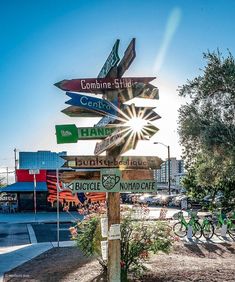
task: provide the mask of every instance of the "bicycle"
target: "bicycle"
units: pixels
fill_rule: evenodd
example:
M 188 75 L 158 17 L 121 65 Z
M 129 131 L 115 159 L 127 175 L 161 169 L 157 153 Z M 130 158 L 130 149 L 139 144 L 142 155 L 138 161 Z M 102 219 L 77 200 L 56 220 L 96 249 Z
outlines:
M 227 232 L 230 237 L 234 240 L 235 238 L 235 213 L 234 211 L 232 215 L 230 219 L 230 217 L 227 217 L 226 221 L 227 225 Z
M 176 236 L 177 235 L 179 237 L 185 237 L 188 231 L 189 226 L 192 226 L 192 236 L 198 239 L 202 236 L 202 228 L 199 222 L 196 214 L 191 212 L 189 221 L 187 222 L 184 216 L 182 211 L 178 213 L 178 216 L 179 222 L 175 223 L 173 226 L 173 230 Z
M 221 232 L 223 224 L 224 226 L 225 224 L 227 228 L 227 232 L 229 236 L 233 239 L 235 239 L 235 213 L 234 211 L 231 217 L 231 218 L 225 213 L 224 213 L 221 209 L 219 213 L 218 213 L 216 218 L 214 218 L 215 229 L 215 233 L 217 236 L 221 236 Z
M 211 239 L 214 234 L 214 227 L 213 223 L 212 218 L 211 216 L 205 216 L 201 225 L 202 229 L 202 233 L 206 240 L 207 239 Z

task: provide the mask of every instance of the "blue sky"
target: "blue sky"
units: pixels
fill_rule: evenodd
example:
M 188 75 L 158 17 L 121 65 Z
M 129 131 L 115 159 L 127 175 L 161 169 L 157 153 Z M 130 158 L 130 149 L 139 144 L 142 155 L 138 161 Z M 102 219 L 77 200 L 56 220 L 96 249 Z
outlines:
M 1 0 L 0 5 L 1 10 L 0 27 L 0 81 L 1 85 L 0 124 L 1 137 L 0 156 L 0 167 L 14 167 L 14 148 L 21 151 L 31 151 L 44 150 L 61 151 L 66 150 L 70 153 L 79 155 L 92 154 L 94 150 L 94 143 L 81 141 L 72 145 L 56 145 L 54 124 L 74 123 L 78 126 L 91 126 L 99 120 L 87 120 L 79 118 L 70 118 L 59 112 L 67 106 L 63 103 L 67 100 L 64 92 L 56 88 L 53 84 L 63 79 L 90 77 L 96 77 L 108 55 L 116 39 L 120 39 L 119 54 L 121 58 L 132 37 L 136 37 L 136 58 L 125 75 L 130 76 L 154 76 L 158 78 L 152 83 L 159 87 L 160 95 L 160 100 L 156 102 L 156 110 L 163 118 L 154 124 L 161 130 L 153 137 L 153 141 L 159 141 L 171 146 L 171 155 L 180 158 L 181 150 L 178 143 L 177 126 L 177 110 L 184 100 L 178 97 L 177 88 L 189 79 L 194 77 L 200 73 L 199 68 L 203 67 L 202 53 L 208 50 L 212 51 L 218 48 L 226 55 L 228 49 L 235 55 L 234 27 L 235 23 L 235 1 L 231 0 L 184 1 L 136 0 L 117 1 L 63 0 L 42 0 L 38 1 L 20 0 Z M 157 155 L 163 158 L 167 157 L 166 149 L 159 145 L 147 146 L 140 141 L 135 154 L 142 155 Z

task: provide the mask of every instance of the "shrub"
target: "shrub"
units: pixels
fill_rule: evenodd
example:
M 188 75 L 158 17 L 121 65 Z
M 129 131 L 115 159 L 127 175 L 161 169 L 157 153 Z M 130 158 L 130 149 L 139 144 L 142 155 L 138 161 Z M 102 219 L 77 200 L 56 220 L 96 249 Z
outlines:
M 133 221 L 130 211 L 122 217 L 121 224 L 121 282 L 127 281 L 128 274 L 136 276 L 141 276 L 147 268 L 143 264 L 148 260 L 151 253 L 155 254 L 160 251 L 168 253 L 172 244 L 173 239 L 171 235 L 171 228 L 166 223 L 158 221 L 147 221 L 143 219 L 140 221 Z M 73 227 L 72 238 L 76 241 L 78 246 L 86 256 L 95 255 L 106 272 L 107 269 L 107 261 L 104 261 L 101 257 L 101 241 L 104 240 L 101 235 L 100 220 L 100 214 L 93 214 L 85 217 L 83 221 L 79 222 L 76 227 Z

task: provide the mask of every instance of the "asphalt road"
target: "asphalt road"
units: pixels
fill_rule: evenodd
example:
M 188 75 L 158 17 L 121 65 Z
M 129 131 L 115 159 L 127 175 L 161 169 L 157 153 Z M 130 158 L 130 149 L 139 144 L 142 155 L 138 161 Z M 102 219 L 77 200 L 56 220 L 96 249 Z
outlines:
M 32 224 L 32 227 L 33 229 L 38 243 L 45 242 L 53 242 L 57 241 L 57 227 L 56 223 L 42 223 L 38 224 Z M 72 226 L 72 223 L 60 223 L 60 241 L 69 241 L 70 239 L 70 233 L 68 229 Z
M 5 223 L 1 223 L 0 226 L 0 247 L 18 246 L 19 245 L 29 244 L 30 242 L 27 226 L 26 224 L 19 223 L 11 224 Z

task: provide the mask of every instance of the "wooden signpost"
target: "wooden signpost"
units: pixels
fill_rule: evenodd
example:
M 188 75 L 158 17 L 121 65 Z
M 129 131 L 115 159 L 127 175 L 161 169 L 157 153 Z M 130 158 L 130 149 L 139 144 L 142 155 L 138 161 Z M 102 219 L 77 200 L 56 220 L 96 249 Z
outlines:
M 141 118 L 141 119 L 145 119 L 151 122 L 161 118 L 154 110 L 154 107 L 144 107 L 146 108 L 141 107 L 137 107 L 133 104 L 129 105 L 125 105 L 119 108 L 115 108 L 117 111 L 117 115 L 116 117 L 112 115 L 108 115 L 102 118 L 95 126 L 96 127 L 105 126 L 114 124 L 118 123 L 118 124 L 122 123 L 122 125 L 135 116 Z
M 95 168 L 99 169 L 100 168 L 118 168 L 121 170 L 125 169 L 129 169 L 130 171 L 140 169 L 152 169 L 150 170 L 158 169 L 162 163 L 161 159 L 157 157 L 147 156 L 124 156 L 116 158 L 104 156 L 65 156 L 61 157 L 65 160 L 63 167 L 66 167 L 82 169 Z
M 96 179 L 92 179 L 74 180 L 69 183 L 64 185 L 64 189 L 65 188 L 71 189 L 72 193 L 85 192 L 109 192 L 107 193 L 114 192 L 133 192 L 137 193 L 142 192 L 156 192 L 155 181 L 153 178 L 151 179 L 139 179 L 132 180 L 128 179 L 126 180 L 121 177 L 121 171 L 117 169 L 102 169 L 100 175 L 100 179 L 94 180 Z M 149 172 L 146 173 L 149 174 Z
M 149 99 L 159 99 L 159 93 L 158 88 L 149 83 L 148 84 L 142 83 L 135 83 L 131 88 L 123 89 L 118 91 L 118 93 L 119 101 L 123 103 L 132 99 L 136 97 L 140 98 Z
M 106 115 L 92 128 L 78 128 L 74 125 L 58 125 L 56 129 L 57 139 L 58 143 L 67 143 L 82 139 L 105 138 L 103 141 L 97 143 L 94 152 L 95 156 L 67 156 L 63 158 L 66 160 L 64 167 L 88 169 L 93 171 L 76 171 L 64 172 L 62 175 L 63 186 L 74 193 L 81 192 L 107 192 L 108 244 L 107 266 L 108 270 L 108 282 L 121 282 L 120 274 L 121 270 L 120 265 L 120 258 L 121 254 L 120 243 L 120 192 L 152 192 L 156 191 L 155 182 L 152 169 L 158 168 L 162 161 L 156 157 L 121 157 L 120 154 L 136 147 L 138 140 L 149 140 L 159 129 L 151 123 L 161 117 L 150 107 L 139 108 L 134 105 L 123 105 L 123 103 L 135 97 L 151 99 L 159 99 L 158 88 L 149 83 L 156 77 L 121 77 L 130 66 L 136 56 L 135 47 L 135 38 L 133 38 L 125 51 L 121 62 L 118 54 L 119 38 L 115 43 L 97 78 L 89 78 L 62 80 L 54 85 L 65 91 L 101 94 L 103 95 L 103 99 L 81 94 L 68 92 L 65 94 L 71 98 L 67 103 L 71 106 L 61 111 L 70 116 L 99 116 Z M 126 124 L 134 118 L 139 118 L 146 123 L 139 132 L 135 132 L 132 127 Z M 98 156 L 98 155 L 106 151 L 106 156 Z
M 116 111 L 113 106 L 113 104 L 103 99 L 98 98 L 90 96 L 79 94 L 77 92 L 77 94 L 69 92 L 66 92 L 66 95 L 70 97 L 71 99 L 64 103 L 74 106 L 78 106 L 78 107 L 87 109 L 91 111 L 99 112 L 105 115 L 108 114 L 116 116 Z M 118 107 L 117 99 L 114 102 L 113 100 L 114 106 Z
M 138 139 L 139 140 L 147 140 L 158 131 L 158 128 L 151 124 L 148 125 L 147 124 L 143 130 L 143 133 L 138 136 L 135 135 L 137 134 L 132 134 L 131 128 L 127 127 L 121 127 L 121 126 L 114 131 L 113 131 L 111 135 L 104 139 L 103 141 L 96 143 L 96 146 L 94 152 L 95 155 L 98 155 L 108 150 L 113 148 L 124 144 L 127 145 L 122 147 L 125 148 L 125 151 L 129 151 L 128 150 L 136 147 Z M 124 150 L 122 151 L 124 154 Z M 130 148 L 129 147 L 130 144 Z
M 62 90 L 67 91 L 81 92 L 88 93 L 98 93 L 102 94 L 104 90 L 111 90 L 124 89 L 132 87 L 135 83 L 139 82 L 143 83 L 147 83 L 155 79 L 157 77 L 126 77 L 124 78 L 85 78 L 79 79 L 65 80 L 55 83 L 55 87 L 56 86 Z
M 60 180 L 64 183 L 68 184 L 72 182 L 73 182 L 73 180 L 77 181 L 90 180 L 100 180 L 101 175 L 104 170 L 107 173 L 108 170 L 111 174 L 119 175 L 123 181 L 127 181 L 131 180 L 132 181 L 139 180 L 143 181 L 148 180 L 154 180 L 154 171 L 152 170 L 146 169 L 142 169 L 140 174 L 138 170 L 121 170 L 117 168 L 103 168 L 101 169 L 96 169 L 80 171 L 66 171 L 62 172 L 60 176 Z
M 96 146 L 94 152 L 95 155 L 98 155 L 114 147 L 124 143 L 125 139 L 125 134 L 124 136 L 123 130 L 122 128 L 118 128 L 108 137 L 102 141 L 97 143 L 96 142 Z
M 83 108 L 76 106 L 70 106 L 60 111 L 63 113 L 71 117 L 100 117 L 104 116 L 104 113 L 84 108 Z
M 116 118 L 116 117 L 108 115 L 106 116 L 105 116 L 94 126 L 97 127 L 102 127 L 112 123 L 115 122 Z
M 135 58 L 136 54 L 135 49 L 135 38 L 133 38 L 127 48 L 122 59 L 117 67 L 117 73 L 118 77 L 121 77 L 124 73 L 129 67 Z
M 121 40 L 117 39 L 111 51 L 99 74 L 98 73 L 98 78 L 102 78 L 107 76 L 112 69 L 112 68 L 116 66 L 120 59 L 118 53 L 118 49 L 120 41 Z
M 115 131 L 117 129 L 114 127 L 85 127 L 77 128 L 75 124 L 70 124 L 68 125 L 57 125 L 55 126 L 56 130 L 57 144 L 68 143 L 75 143 L 79 140 L 86 140 L 103 139 L 107 137 Z

